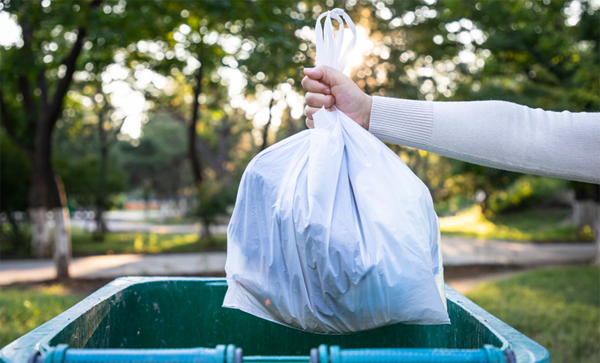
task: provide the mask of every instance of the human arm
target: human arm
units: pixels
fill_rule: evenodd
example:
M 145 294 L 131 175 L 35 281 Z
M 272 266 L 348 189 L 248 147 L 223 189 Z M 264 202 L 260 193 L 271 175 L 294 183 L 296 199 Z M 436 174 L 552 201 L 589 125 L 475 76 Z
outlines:
M 363 112 L 357 119 L 350 117 L 381 140 L 413 147 L 476 164 L 502 169 L 600 184 L 600 113 L 586 113 L 556 112 L 534 109 L 503 101 L 445 102 L 416 101 L 373 96 L 368 104 L 365 98 L 357 96 L 351 99 L 344 98 L 344 101 L 358 109 L 371 106 L 368 115 Z M 321 83 L 334 85 L 330 90 L 337 107 L 345 112 L 339 104 L 343 97 L 337 94 L 335 85 L 342 82 L 344 76 L 329 69 L 322 69 L 324 76 L 319 79 Z M 307 113 L 318 108 L 318 99 L 307 95 Z M 344 79 L 344 89 L 353 89 Z M 351 96 L 356 92 L 345 92 Z M 308 78 L 313 74 L 308 70 Z
M 600 113 L 580 113 L 544 111 L 502 101 L 443 102 L 414 101 L 374 96 L 370 117 L 369 131 L 381 140 L 417 148 L 468 162 L 500 169 L 600 184 Z

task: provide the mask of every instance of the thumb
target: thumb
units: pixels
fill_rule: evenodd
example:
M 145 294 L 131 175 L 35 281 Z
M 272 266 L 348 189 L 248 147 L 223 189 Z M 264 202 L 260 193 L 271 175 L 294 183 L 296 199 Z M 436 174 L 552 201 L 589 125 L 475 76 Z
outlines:
M 333 68 L 326 66 L 319 66 L 315 68 L 305 68 L 304 71 L 305 75 L 312 79 L 319 81 L 332 87 L 345 83 L 348 79 L 344 74 L 338 71 Z

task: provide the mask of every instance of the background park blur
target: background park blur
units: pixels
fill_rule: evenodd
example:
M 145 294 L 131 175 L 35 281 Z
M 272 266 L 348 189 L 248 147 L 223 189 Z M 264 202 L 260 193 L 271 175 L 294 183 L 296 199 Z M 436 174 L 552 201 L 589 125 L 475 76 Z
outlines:
M 0 291 L 0 347 L 61 312 L 109 280 L 108 276 L 78 274 L 72 261 L 100 255 L 116 260 L 156 254 L 165 259 L 182 254 L 226 251 L 226 225 L 234 204 L 239 180 L 248 162 L 263 149 L 305 128 L 303 113 L 302 68 L 315 65 L 314 23 L 320 12 L 342 6 L 357 24 L 359 37 L 347 74 L 368 94 L 435 101 L 504 100 L 550 111 L 600 112 L 600 0 L 487 1 L 385 0 L 309 1 L 105 1 L 4 0 L 0 2 L 0 157 L 0 266 L 4 285 Z M 475 249 L 508 250 L 503 260 L 493 257 L 461 264 L 455 275 L 461 278 L 497 270 L 509 274 L 468 290 L 469 297 L 493 314 L 550 349 L 556 362 L 600 361 L 600 272 L 592 264 L 600 223 L 600 186 L 486 168 L 399 145 L 388 145 L 430 188 L 441 223 L 444 240 L 465 243 Z M 13 271 L 26 270 L 34 257 L 52 267 L 51 281 L 35 282 L 13 278 Z M 584 256 L 569 260 L 543 260 L 535 246 L 554 251 L 585 251 Z M 164 270 L 149 268 L 145 270 L 116 270 L 129 274 L 165 274 Z M 221 270 L 173 270 L 178 274 L 223 274 Z M 517 258 L 516 252 L 531 247 L 532 260 Z M 578 265 L 529 270 L 533 266 L 568 263 Z

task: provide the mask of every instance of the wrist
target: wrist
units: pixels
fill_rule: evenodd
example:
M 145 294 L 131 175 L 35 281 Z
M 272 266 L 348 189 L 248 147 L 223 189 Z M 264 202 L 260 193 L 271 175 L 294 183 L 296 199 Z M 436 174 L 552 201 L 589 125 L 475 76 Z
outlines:
M 365 94 L 366 98 L 365 98 L 363 114 L 361 126 L 364 128 L 368 131 L 369 129 L 370 119 L 372 104 L 372 96 L 370 96 Z

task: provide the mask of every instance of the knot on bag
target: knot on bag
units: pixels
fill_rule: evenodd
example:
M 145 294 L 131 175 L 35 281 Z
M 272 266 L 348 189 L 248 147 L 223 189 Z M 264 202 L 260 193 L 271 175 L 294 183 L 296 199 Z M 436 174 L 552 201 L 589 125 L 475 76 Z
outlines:
M 356 44 L 357 36 L 356 28 L 350 16 L 341 9 L 337 8 L 323 13 L 318 17 L 315 28 L 316 38 L 316 51 L 317 65 L 323 65 L 331 67 L 341 72 L 344 70 L 347 58 L 354 48 Z M 347 24 L 354 36 L 344 51 L 342 52 L 344 37 L 344 21 Z M 332 18 L 339 22 L 339 27 L 335 38 L 333 34 Z M 325 19 L 324 30 L 321 24 L 323 17 Z

